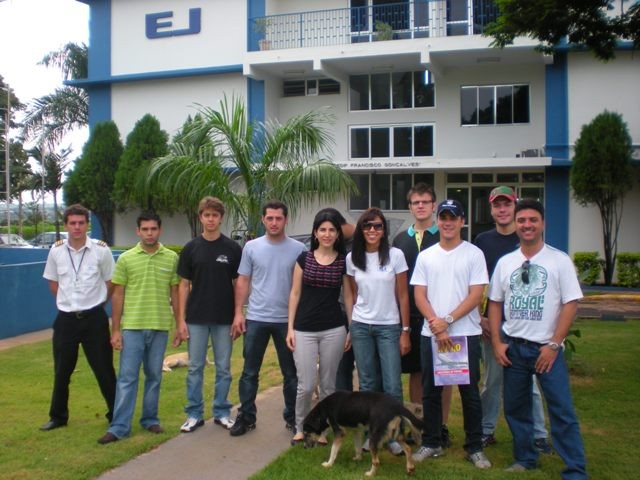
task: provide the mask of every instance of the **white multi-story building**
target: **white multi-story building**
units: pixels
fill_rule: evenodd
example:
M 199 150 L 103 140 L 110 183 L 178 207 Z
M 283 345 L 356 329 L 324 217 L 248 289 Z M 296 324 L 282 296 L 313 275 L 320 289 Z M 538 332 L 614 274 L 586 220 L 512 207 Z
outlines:
M 492 226 L 487 197 L 494 185 L 505 184 L 515 187 L 519 195 L 543 200 L 547 210 L 546 240 L 567 251 L 602 250 L 600 217 L 596 207 L 582 208 L 572 200 L 569 183 L 572 148 L 582 126 L 606 109 L 623 114 L 638 153 L 640 141 L 640 56 L 622 43 L 615 60 L 604 64 L 587 52 L 567 47 L 550 56 L 536 51 L 534 40 L 520 39 L 503 50 L 490 47 L 491 39 L 481 35 L 484 26 L 497 15 L 492 0 L 304 0 L 84 0 L 90 7 L 89 79 L 74 82 L 87 88 L 90 95 L 90 123 L 113 119 L 124 138 L 142 116 L 151 112 L 171 135 L 199 105 L 216 107 L 224 95 L 242 95 L 254 120 L 285 119 L 321 107 L 329 107 L 335 115 L 333 161 L 352 174 L 362 193 L 335 205 L 354 221 L 367 206 L 381 206 L 397 229 L 410 220 L 404 196 L 411 185 L 420 179 L 434 185 L 438 199 L 457 198 L 468 208 L 466 234 L 469 239 Z M 626 198 L 624 220 L 619 239 L 619 251 L 640 251 L 640 223 L 635 220 L 640 203 L 638 184 Z M 186 241 L 190 235 L 184 219 L 170 219 L 163 240 L 174 244 Z M 134 242 L 131 216 L 117 219 L 115 244 Z M 311 229 L 310 215 L 292 220 L 290 232 L 303 233 Z

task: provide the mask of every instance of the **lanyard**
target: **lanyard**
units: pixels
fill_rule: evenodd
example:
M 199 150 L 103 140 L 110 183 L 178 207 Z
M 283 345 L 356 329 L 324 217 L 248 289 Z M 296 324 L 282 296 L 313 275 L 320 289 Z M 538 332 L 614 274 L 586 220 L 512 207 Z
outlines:
M 67 249 L 68 253 L 75 275 L 75 283 L 78 283 L 78 276 L 87 250 L 86 246 L 83 250 L 83 251 L 78 267 L 76 268 L 72 257 L 70 248 L 67 245 Z

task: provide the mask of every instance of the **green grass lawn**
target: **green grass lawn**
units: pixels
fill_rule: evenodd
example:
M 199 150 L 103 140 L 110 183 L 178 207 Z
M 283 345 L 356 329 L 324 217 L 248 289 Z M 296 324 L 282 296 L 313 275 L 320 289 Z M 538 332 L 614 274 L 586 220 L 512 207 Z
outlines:
M 81 354 L 71 385 L 69 427 L 50 432 L 39 432 L 38 427 L 47 421 L 52 382 L 52 360 L 50 341 L 1 351 L 0 403 L 0 479 L 85 479 L 94 477 L 138 455 L 179 434 L 178 430 L 184 419 L 186 368 L 177 369 L 164 375 L 160 404 L 160 418 L 167 432 L 161 435 L 151 435 L 137 425 L 140 403 L 138 402 L 132 436 L 125 442 L 117 442 L 107 449 L 95 442 L 106 430 L 105 407 L 92 373 Z M 586 447 L 589 474 L 594 479 L 619 479 L 634 478 L 640 466 L 637 433 L 640 429 L 640 417 L 637 406 L 640 393 L 640 321 L 612 322 L 589 320 L 576 322 L 583 336 L 574 340 L 577 350 L 573 360 L 573 383 L 574 401 L 580 420 Z M 512 461 L 509 430 L 502 419 L 496 432 L 499 444 L 487 448 L 486 452 L 495 467 L 488 471 L 478 471 L 464 460 L 462 423 L 459 399 L 455 394 L 450 423 L 454 444 L 445 457 L 417 465 L 416 478 L 443 479 L 504 479 L 506 474 L 501 470 Z M 329 448 L 303 449 L 299 447 L 290 448 L 253 479 L 360 479 L 369 467 L 368 453 L 360 463 L 352 461 L 352 445 L 350 439 L 345 444 L 333 468 L 328 470 L 319 465 L 329 454 Z M 516 475 L 524 480 L 558 478 L 562 465 L 558 456 L 542 457 L 540 470 Z M 271 346 L 263 366 L 260 387 L 265 389 L 280 382 L 280 376 L 274 351 Z M 404 460 L 383 452 L 380 478 L 404 478 Z M 237 403 L 237 380 L 241 372 L 241 341 L 235 343 L 232 364 L 233 381 L 230 401 Z M 205 374 L 205 402 L 211 404 L 213 369 L 208 367 Z
M 582 337 L 574 340 L 577 350 L 572 362 L 572 380 L 574 403 L 579 417 L 586 450 L 588 472 L 592 479 L 626 479 L 636 477 L 640 468 L 638 434 L 640 427 L 639 399 L 640 395 L 640 321 L 614 322 L 579 320 L 575 326 L 581 330 Z M 501 419 L 496 433 L 498 444 L 487 448 L 485 452 L 494 465 L 492 469 L 480 471 L 464 460 L 462 420 L 459 396 L 455 392 L 449 427 L 453 435 L 453 446 L 444 457 L 417 464 L 415 477 L 433 480 L 492 479 L 516 478 L 526 480 L 559 478 L 563 464 L 557 455 L 541 457 L 541 469 L 519 474 L 506 474 L 502 470 L 512 462 L 510 433 L 504 419 Z M 370 465 L 370 456 L 366 454 L 361 462 L 352 461 L 353 448 L 350 438 L 344 444 L 336 463 L 330 470 L 319 465 L 328 458 L 329 448 L 316 448 L 308 450 L 298 447 L 289 449 L 266 468 L 252 477 L 253 480 L 282 479 L 315 479 L 332 480 L 361 479 Z M 405 461 L 403 456 L 394 458 L 386 450 L 381 456 L 381 466 L 378 472 L 379 478 L 404 478 Z

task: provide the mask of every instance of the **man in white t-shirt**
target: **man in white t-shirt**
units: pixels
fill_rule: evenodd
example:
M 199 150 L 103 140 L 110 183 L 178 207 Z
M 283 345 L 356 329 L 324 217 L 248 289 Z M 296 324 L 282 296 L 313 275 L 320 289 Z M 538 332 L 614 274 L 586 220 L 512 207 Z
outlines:
M 442 387 L 435 384 L 434 373 L 432 336 L 436 339 L 438 350 L 451 346 L 451 336 L 465 336 L 467 341 L 470 384 L 458 386 L 462 401 L 466 439 L 464 445 L 468 460 L 478 468 L 490 468 L 491 464 L 482 451 L 482 411 L 478 383 L 480 377 L 481 337 L 480 316 L 478 310 L 484 287 L 489 281 L 484 257 L 480 249 L 461 238 L 461 230 L 464 225 L 464 209 L 458 200 L 445 200 L 437 207 L 437 218 L 440 242 L 419 253 L 411 282 L 413 286 L 416 305 L 425 318 L 422 334 L 421 353 L 423 380 L 423 408 L 425 425 L 422 437 L 422 445 L 412 457 L 417 462 L 443 455 L 441 432 L 441 397 Z
M 498 363 L 504 367 L 504 413 L 512 433 L 515 462 L 506 471 L 517 472 L 536 468 L 539 453 L 533 445 L 532 392 L 532 374 L 536 374 L 547 403 L 554 447 L 566 465 L 561 478 L 574 480 L 587 478 L 583 443 L 577 418 L 573 408 L 568 372 L 564 358 L 562 344 L 577 313 L 577 303 L 582 294 L 573 263 L 567 254 L 544 243 L 544 207 L 536 200 L 525 199 L 517 203 L 515 210 L 516 231 L 520 241 L 520 248 L 498 260 L 489 289 L 489 317 L 494 354 Z M 503 307 L 505 320 L 501 323 Z

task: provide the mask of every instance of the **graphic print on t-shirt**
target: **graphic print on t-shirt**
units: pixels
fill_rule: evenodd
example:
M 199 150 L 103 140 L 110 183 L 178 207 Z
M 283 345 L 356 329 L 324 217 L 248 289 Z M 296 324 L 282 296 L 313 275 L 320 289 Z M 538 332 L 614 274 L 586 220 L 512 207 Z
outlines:
M 547 288 L 547 282 L 548 274 L 545 268 L 539 265 L 530 264 L 528 268 L 528 282 L 524 282 L 522 277 L 523 271 L 522 267 L 515 270 L 510 277 L 510 288 L 512 293 L 509 304 L 510 320 L 541 321 L 544 304 L 544 295 Z

